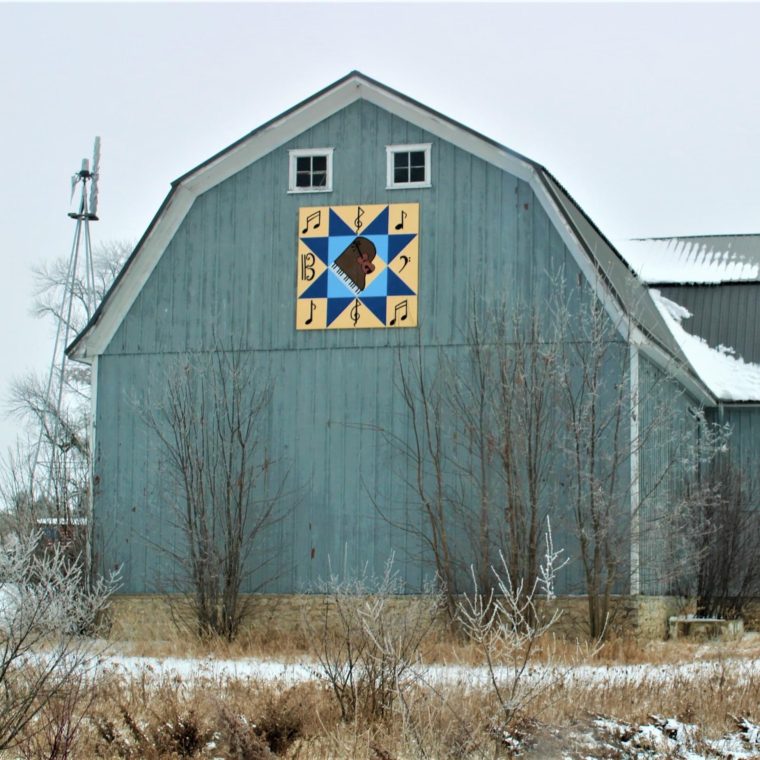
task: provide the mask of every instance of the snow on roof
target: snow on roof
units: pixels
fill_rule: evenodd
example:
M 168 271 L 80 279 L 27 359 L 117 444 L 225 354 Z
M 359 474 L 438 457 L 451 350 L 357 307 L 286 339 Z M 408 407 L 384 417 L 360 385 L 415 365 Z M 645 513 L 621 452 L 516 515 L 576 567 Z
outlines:
M 760 235 L 715 235 L 709 236 L 656 238 L 626 240 L 616 243 L 617 249 L 643 281 L 651 284 L 670 283 L 714 284 L 723 282 L 760 281 Z
M 720 345 L 716 348 L 710 347 L 704 339 L 690 334 L 682 327 L 681 322 L 692 316 L 688 310 L 662 295 L 659 290 L 652 288 L 650 292 L 656 305 L 695 371 L 716 397 L 724 401 L 760 401 L 760 365 L 745 362 L 742 358 L 735 355 L 734 349 Z

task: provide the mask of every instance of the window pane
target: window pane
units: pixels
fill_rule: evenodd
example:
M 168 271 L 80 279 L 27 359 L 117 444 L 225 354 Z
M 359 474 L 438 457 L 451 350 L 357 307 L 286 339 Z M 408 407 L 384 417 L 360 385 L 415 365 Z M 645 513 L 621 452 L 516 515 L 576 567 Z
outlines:
M 400 152 L 398 153 L 394 153 L 394 168 L 397 170 L 402 168 L 406 169 L 409 165 L 409 152 Z
M 410 153 L 410 160 L 411 166 L 416 167 L 425 167 L 425 153 L 422 151 L 415 151 Z
M 307 171 L 306 172 L 302 172 L 298 171 L 296 178 L 296 187 L 311 187 L 311 173 Z
M 408 181 L 408 169 L 401 167 L 403 168 L 396 168 L 394 171 L 394 184 L 407 183 Z
M 307 156 L 300 156 L 296 158 L 296 171 L 300 173 L 301 172 L 309 172 L 311 169 L 311 157 Z
M 327 157 L 318 155 L 313 157 L 312 162 L 312 171 L 326 172 L 327 166 Z
M 312 185 L 315 187 L 321 187 L 326 186 L 326 173 L 322 172 L 315 172 L 313 175 Z
M 413 166 L 410 171 L 410 182 L 425 182 L 425 173 L 424 166 L 419 167 L 417 166 Z

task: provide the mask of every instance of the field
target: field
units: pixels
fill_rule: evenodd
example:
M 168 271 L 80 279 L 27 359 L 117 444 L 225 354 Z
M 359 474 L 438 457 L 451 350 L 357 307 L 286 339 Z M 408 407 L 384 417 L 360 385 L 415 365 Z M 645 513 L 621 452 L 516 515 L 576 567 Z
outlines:
M 301 636 L 279 641 L 243 640 L 235 644 L 210 643 L 189 645 L 180 639 L 137 646 L 112 641 L 83 688 L 50 706 L 46 730 L 31 737 L 9 757 L 138 758 L 352 758 L 362 759 L 531 757 L 536 758 L 760 758 L 760 634 L 748 633 L 740 640 L 704 642 L 683 641 L 640 644 L 628 639 L 614 640 L 597 649 L 545 635 L 527 660 L 504 660 L 490 670 L 480 659 L 478 647 L 437 636 L 423 641 L 416 659 L 394 674 L 385 693 L 361 683 L 357 656 L 351 699 L 325 670 L 324 643 Z M 66 753 L 50 754 L 56 739 Z

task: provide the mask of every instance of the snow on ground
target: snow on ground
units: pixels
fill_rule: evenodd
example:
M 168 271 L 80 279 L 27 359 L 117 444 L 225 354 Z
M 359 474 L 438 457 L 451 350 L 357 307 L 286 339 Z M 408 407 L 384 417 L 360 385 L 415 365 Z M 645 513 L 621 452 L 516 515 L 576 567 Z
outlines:
M 717 398 L 726 401 L 760 401 L 760 365 L 746 362 L 736 356 L 732 348 L 721 346 L 712 349 L 703 338 L 689 334 L 682 326 L 682 321 L 691 317 L 691 313 L 683 307 L 662 295 L 659 290 L 651 288 L 650 293 L 657 307 L 690 363 L 699 376 Z
M 103 658 L 102 665 L 106 670 L 133 676 L 148 673 L 158 677 L 179 677 L 184 680 L 209 679 L 220 681 L 232 679 L 250 679 L 273 680 L 294 683 L 317 679 L 316 664 L 287 662 L 254 658 L 222 659 L 211 657 L 202 658 L 148 657 L 114 655 Z M 560 675 L 567 685 L 576 683 L 637 684 L 642 683 L 653 684 L 670 681 L 677 677 L 683 680 L 707 677 L 713 673 L 720 673 L 729 665 L 749 678 L 760 673 L 760 659 L 693 661 L 679 664 L 653 665 L 649 664 L 582 666 L 551 666 L 551 673 Z M 427 682 L 439 684 L 466 684 L 475 687 L 489 684 L 490 679 L 487 668 L 479 666 L 451 665 L 426 665 L 416 669 Z M 526 670 L 526 680 L 544 678 L 549 672 L 546 666 L 537 664 Z M 497 670 L 498 677 L 509 678 L 509 668 Z
M 597 758 L 617 758 L 621 760 L 653 760 L 666 757 L 672 760 L 746 760 L 760 758 L 760 727 L 745 718 L 736 721 L 736 730 L 718 739 L 701 738 L 699 727 L 668 717 L 652 715 L 646 724 L 632 724 L 601 715 L 562 730 L 544 726 L 544 731 L 563 750 L 545 755 L 566 760 L 593 760 Z M 104 671 L 131 677 L 179 678 L 185 681 L 210 681 L 218 687 L 231 679 L 259 679 L 275 681 L 286 685 L 318 678 L 315 666 L 307 662 L 298 663 L 252 658 L 225 659 L 212 657 L 192 658 L 111 655 L 102 660 Z M 656 688 L 657 684 L 677 681 L 687 688 L 690 679 L 701 679 L 731 669 L 740 679 L 756 678 L 760 672 L 760 658 L 710 660 L 663 664 L 557 666 L 551 671 L 544 665 L 534 665 L 524 674 L 527 680 L 537 680 L 549 676 L 561 676 L 566 687 L 574 684 L 635 684 L 647 689 Z M 429 665 L 418 670 L 423 682 L 436 685 L 459 684 L 472 687 L 489 686 L 488 672 L 484 667 L 457 665 Z M 504 736 L 502 740 L 517 750 L 516 756 L 537 757 L 542 754 L 533 737 L 517 734 Z M 499 675 L 509 677 L 509 671 L 505 669 Z
M 502 742 L 516 750 L 515 757 L 550 757 L 565 760 L 593 760 L 597 758 L 616 758 L 620 760 L 653 760 L 666 757 L 672 760 L 746 760 L 760 758 L 760 727 L 745 718 L 737 720 L 735 731 L 717 739 L 701 739 L 699 727 L 672 718 L 652 715 L 647 723 L 638 725 L 599 715 L 562 729 L 543 726 L 535 736 L 520 732 L 502 737 Z M 218 688 L 231 679 L 267 680 L 287 685 L 319 678 L 315 663 L 247 658 L 228 659 L 212 657 L 196 658 L 130 656 L 114 654 L 103 658 L 101 672 L 120 674 L 128 678 L 180 679 L 184 682 L 210 682 L 209 688 Z M 700 679 L 731 670 L 740 680 L 755 678 L 760 674 L 760 658 L 748 659 L 733 658 L 662 664 L 556 666 L 534 665 L 523 676 L 529 681 L 560 677 L 565 685 L 626 684 L 652 689 L 659 683 L 679 682 L 687 689 L 690 679 Z M 437 664 L 425 666 L 416 671 L 424 683 L 440 686 L 449 684 L 475 688 L 489 685 L 488 673 L 485 667 Z M 541 742 L 546 742 L 547 738 L 554 742 L 552 752 L 542 754 Z M 499 675 L 509 678 L 510 672 L 504 668 Z

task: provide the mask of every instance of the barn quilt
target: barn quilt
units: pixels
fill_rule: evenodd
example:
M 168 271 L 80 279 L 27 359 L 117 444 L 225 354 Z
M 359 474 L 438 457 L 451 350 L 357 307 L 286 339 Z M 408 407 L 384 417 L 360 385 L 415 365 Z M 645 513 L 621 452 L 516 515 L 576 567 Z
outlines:
M 394 204 L 306 207 L 299 209 L 298 230 L 296 329 L 300 330 L 414 327 L 417 323 L 417 307 L 419 264 L 419 203 L 400 203 Z

